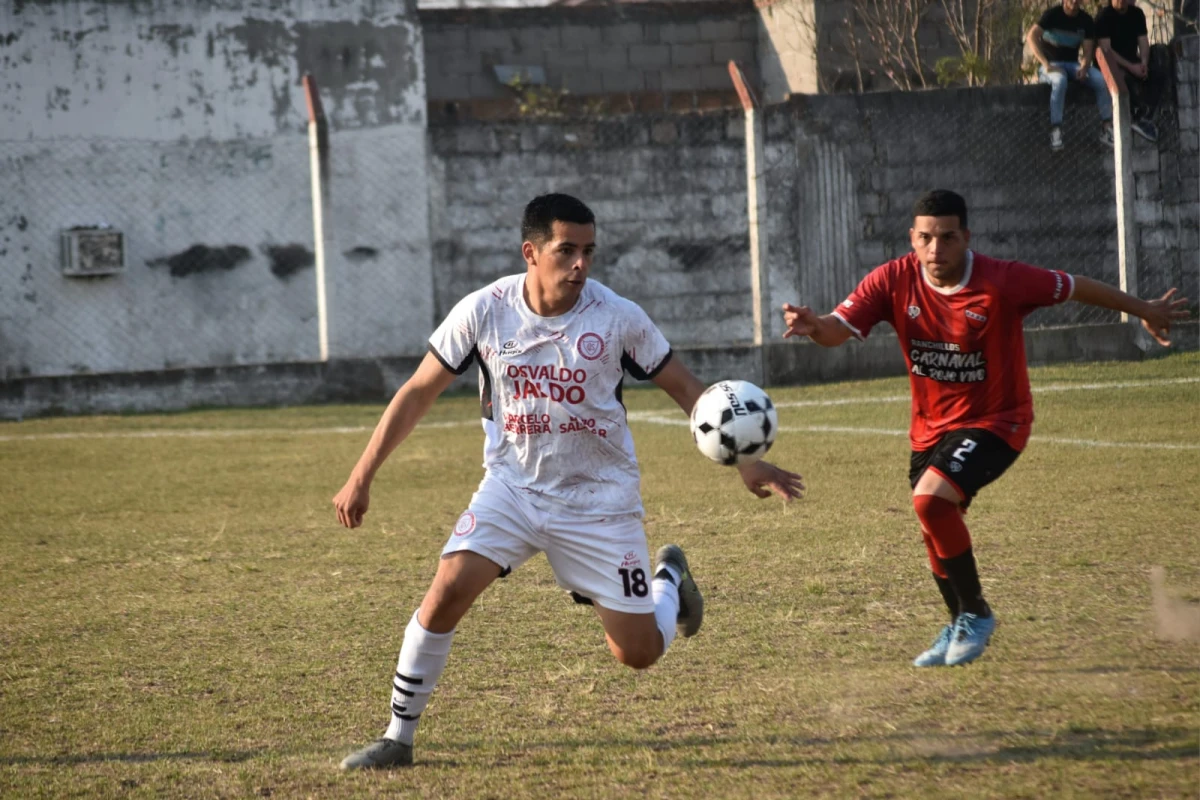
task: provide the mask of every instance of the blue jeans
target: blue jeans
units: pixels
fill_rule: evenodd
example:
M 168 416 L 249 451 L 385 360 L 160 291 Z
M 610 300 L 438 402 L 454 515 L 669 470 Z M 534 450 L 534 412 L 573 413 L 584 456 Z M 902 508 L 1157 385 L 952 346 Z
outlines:
M 1050 112 L 1050 121 L 1052 126 L 1058 126 L 1062 124 L 1068 81 L 1075 79 L 1079 66 L 1076 62 L 1051 62 L 1052 66 L 1061 68 L 1064 72 L 1049 72 L 1043 67 L 1039 66 L 1038 73 L 1039 81 L 1051 85 Z M 1112 119 L 1111 98 L 1102 74 L 1096 67 L 1089 67 L 1084 82 L 1095 92 L 1098 111 L 1102 120 L 1107 121 Z

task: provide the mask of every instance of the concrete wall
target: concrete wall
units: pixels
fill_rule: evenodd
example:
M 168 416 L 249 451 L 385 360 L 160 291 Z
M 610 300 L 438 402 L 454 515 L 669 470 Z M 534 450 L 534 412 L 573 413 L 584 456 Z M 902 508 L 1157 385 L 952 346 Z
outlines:
M 1096 141 L 1100 123 L 1091 97 L 1072 93 L 1064 127 L 1068 147 L 1059 153 L 1048 148 L 1048 90 L 1040 85 L 969 90 L 799 97 L 765 111 L 769 211 L 769 276 L 772 307 L 795 297 L 825 312 L 835 306 L 873 266 L 907 252 L 912 203 L 921 192 L 933 188 L 952 188 L 967 198 L 973 247 L 980 252 L 1066 270 L 1116 283 L 1117 272 L 1111 150 Z M 1035 312 L 1031 325 L 1112 321 L 1108 313 L 1071 304 Z M 774 333 L 782 333 L 782 321 L 773 319 Z
M 1175 83 L 1157 117 L 1160 137 L 1156 147 L 1136 138 L 1133 163 L 1135 182 L 1135 219 L 1138 225 L 1138 257 L 1144 275 L 1138 289 L 1143 296 L 1159 295 L 1173 286 L 1179 288 L 1182 295 L 1196 300 L 1200 299 L 1200 279 L 1197 261 L 1200 256 L 1200 121 L 1200 104 L 1197 99 L 1200 77 L 1200 37 L 1193 35 L 1179 39 L 1171 49 L 1163 51 L 1163 66 L 1174 71 Z
M 0 7 L 0 65 L 4 75 L 0 103 L 0 375 L 53 374 L 313 359 L 317 355 L 306 109 L 299 78 L 307 71 L 317 76 L 332 128 L 330 225 L 337 233 L 330 256 L 331 332 L 335 354 L 419 353 L 432 318 L 425 164 L 425 106 L 420 31 L 412 4 L 262 0 L 162 1 L 139 3 L 48 0 Z M 71 226 L 109 224 L 126 235 L 127 271 L 111 277 L 68 278 L 61 275 L 60 231 Z
M 497 78 L 493 66 L 542 67 L 548 88 L 567 90 L 571 95 L 622 95 L 718 92 L 734 97 L 726 65 L 730 59 L 740 62 L 757 85 L 758 79 L 756 60 L 757 34 L 755 6 L 747 0 L 699 0 L 687 3 L 655 2 L 615 5 L 501 9 L 422 10 L 430 105 L 458 100 L 511 98 L 514 93 Z
M 763 4 L 759 11 L 758 52 L 762 99 L 763 104 L 774 104 L 786 101 L 791 94 L 816 94 L 821 91 L 817 42 L 816 11 L 813 0 L 779 0 Z
M 384 404 L 416 369 L 418 357 L 335 360 L 321 364 L 286 364 L 177 370 L 115 375 L 49 377 L 0 382 L 0 420 L 17 420 L 50 414 L 86 414 L 163 411 L 227 405 L 260 406 L 358 402 Z M 763 386 L 810 384 L 833 380 L 865 379 L 906 374 L 906 366 L 894 335 L 883 333 L 833 350 L 797 340 L 773 342 L 763 346 L 723 346 L 679 349 L 678 355 L 704 383 L 738 377 Z M 1031 365 L 1066 361 L 1139 360 L 1147 357 L 1131 326 L 1117 324 L 1074 328 L 1046 328 L 1026 331 L 1026 349 Z M 1175 331 L 1175 349 L 1196 349 L 1199 330 L 1195 323 L 1186 323 Z M 470 369 L 453 387 L 466 392 L 475 391 L 475 376 Z
M 430 128 L 432 167 L 432 213 L 437 316 L 444 315 L 459 298 L 502 275 L 523 271 L 518 230 L 524 204 L 541 192 L 562 191 L 582 197 L 596 212 L 598 249 L 592 276 L 616 291 L 640 302 L 676 346 L 752 340 L 745 180 L 744 125 L 741 112 L 711 112 L 707 114 L 635 116 L 583 122 L 471 124 Z
M 849 0 L 764 0 L 758 4 L 760 17 L 758 50 L 763 93 L 766 103 L 784 102 L 790 95 L 858 91 L 860 79 L 862 91 L 887 91 L 899 85 L 886 75 L 878 62 L 878 46 L 871 31 L 860 24 L 855 28 L 857 40 L 853 42 L 849 34 L 854 4 Z M 961 54 L 948 26 L 943 6 L 935 1 L 927 6 L 917 34 L 925 83 L 930 89 L 938 86 L 934 65 L 943 56 L 957 57 Z M 915 70 L 910 77 L 915 88 L 922 86 Z

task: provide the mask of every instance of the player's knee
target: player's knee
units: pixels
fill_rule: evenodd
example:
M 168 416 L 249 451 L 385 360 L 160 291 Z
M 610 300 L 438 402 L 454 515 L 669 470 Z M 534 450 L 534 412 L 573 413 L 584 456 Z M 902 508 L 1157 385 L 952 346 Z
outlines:
M 925 494 L 913 495 L 912 502 L 914 511 L 926 530 L 930 529 L 928 523 L 934 521 L 939 512 L 943 508 L 942 504 L 932 502 L 936 499 L 936 495 Z
M 422 603 L 422 616 L 440 622 L 448 622 L 452 625 L 468 610 L 477 594 L 474 587 L 465 581 L 452 581 L 437 581 L 431 586 Z
M 609 645 L 612 652 L 619 662 L 635 670 L 643 670 L 652 666 L 661 657 L 661 651 L 656 642 L 654 646 L 648 646 L 641 644 L 626 646 L 622 646 L 610 640 Z
M 932 531 L 937 525 L 961 514 L 959 504 L 949 499 L 933 494 L 915 494 L 912 499 L 914 510 L 924 529 Z

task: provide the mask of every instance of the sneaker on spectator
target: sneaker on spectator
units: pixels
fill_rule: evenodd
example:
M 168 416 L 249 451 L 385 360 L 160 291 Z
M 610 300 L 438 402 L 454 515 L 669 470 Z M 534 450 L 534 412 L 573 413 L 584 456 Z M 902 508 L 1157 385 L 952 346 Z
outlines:
M 1156 142 L 1158 139 L 1158 132 L 1155 125 L 1151 122 L 1147 120 L 1135 120 L 1131 125 L 1132 131 L 1150 142 Z
M 1114 138 L 1111 126 L 1104 125 L 1099 136 L 1099 141 L 1103 144 L 1110 147 L 1114 146 Z
M 1051 149 L 1055 151 L 1063 149 L 1063 138 L 1061 128 L 1057 126 L 1051 127 L 1050 140 Z

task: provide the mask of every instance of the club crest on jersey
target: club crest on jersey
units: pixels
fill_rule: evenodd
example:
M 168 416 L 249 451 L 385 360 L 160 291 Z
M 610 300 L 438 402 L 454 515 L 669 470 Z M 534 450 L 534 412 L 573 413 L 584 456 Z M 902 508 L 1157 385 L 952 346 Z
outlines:
M 604 340 L 596 333 L 589 332 L 581 335 L 578 339 L 576 345 L 576 349 L 583 358 L 589 360 L 595 360 L 599 358 L 603 355 L 605 348 Z
M 472 511 L 464 511 L 454 526 L 453 535 L 460 537 L 466 536 L 473 532 L 476 526 L 476 518 Z
M 521 352 L 520 343 L 516 340 L 510 340 L 505 342 L 504 342 L 500 351 L 500 357 L 515 355 Z
M 920 308 L 915 305 L 910 305 L 907 309 L 907 314 L 910 319 L 914 319 L 918 317 L 920 313 Z
M 986 323 L 988 319 L 985 306 L 980 305 L 975 305 L 963 310 L 969 325 L 973 330 L 980 330 Z

